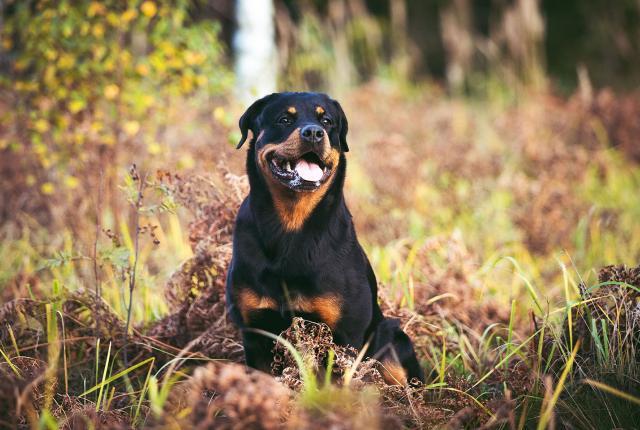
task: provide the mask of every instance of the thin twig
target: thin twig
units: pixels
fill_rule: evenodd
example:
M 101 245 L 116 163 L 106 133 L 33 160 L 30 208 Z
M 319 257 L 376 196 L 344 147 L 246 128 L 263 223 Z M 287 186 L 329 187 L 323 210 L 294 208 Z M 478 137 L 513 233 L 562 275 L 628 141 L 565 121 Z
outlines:
M 127 351 L 128 341 L 128 333 L 131 319 L 132 307 L 133 292 L 135 288 L 136 278 L 136 270 L 138 261 L 140 228 L 139 223 L 139 217 L 143 196 L 143 192 L 146 181 L 146 174 L 141 177 L 138 177 L 139 184 L 137 198 L 135 204 L 135 220 L 134 224 L 135 228 L 134 245 L 134 256 L 133 265 L 130 270 L 129 283 L 129 300 L 127 310 L 127 318 L 125 327 L 124 352 L 124 361 L 125 367 L 128 367 L 128 355 Z
M 103 176 L 103 172 L 101 169 L 100 174 L 98 188 L 98 194 L 96 204 L 96 220 L 95 239 L 93 245 L 93 266 L 95 285 L 95 293 L 96 301 L 99 302 L 101 298 L 101 289 L 97 257 L 97 250 L 101 226 L 102 191 Z M 100 332 L 100 315 L 98 312 L 95 319 L 95 336 L 98 337 Z

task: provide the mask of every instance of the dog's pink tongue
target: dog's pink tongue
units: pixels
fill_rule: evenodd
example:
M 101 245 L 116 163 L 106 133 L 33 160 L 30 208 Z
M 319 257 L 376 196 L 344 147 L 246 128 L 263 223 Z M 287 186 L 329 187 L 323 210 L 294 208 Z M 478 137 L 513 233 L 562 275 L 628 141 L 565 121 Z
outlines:
M 318 165 L 314 163 L 310 163 L 303 159 L 301 159 L 296 163 L 295 169 L 301 178 L 307 181 L 315 182 L 320 180 L 323 175 L 323 171 Z

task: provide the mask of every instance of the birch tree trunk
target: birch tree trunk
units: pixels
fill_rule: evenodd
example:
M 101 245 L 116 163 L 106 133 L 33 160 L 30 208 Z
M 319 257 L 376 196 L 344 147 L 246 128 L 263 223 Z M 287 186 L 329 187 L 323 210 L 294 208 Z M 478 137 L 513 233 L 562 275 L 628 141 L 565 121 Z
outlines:
M 277 55 L 275 39 L 274 12 L 273 0 L 236 0 L 236 16 L 238 27 L 233 42 L 235 53 L 236 93 L 240 101 L 247 104 L 258 98 L 275 91 L 277 75 Z

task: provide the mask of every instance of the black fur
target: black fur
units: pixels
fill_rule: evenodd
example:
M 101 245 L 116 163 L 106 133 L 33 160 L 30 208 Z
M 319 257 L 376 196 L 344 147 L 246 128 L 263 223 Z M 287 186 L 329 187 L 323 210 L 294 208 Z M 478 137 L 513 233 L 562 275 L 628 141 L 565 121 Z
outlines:
M 371 341 L 368 357 L 379 351 L 384 357 L 393 356 L 403 365 L 409 376 L 423 380 L 423 375 L 408 337 L 395 322 L 384 318 L 377 302 L 377 285 L 374 273 L 366 256 L 357 239 L 351 215 L 344 201 L 343 188 L 346 171 L 347 134 L 348 123 L 340 104 L 323 94 L 309 93 L 280 93 L 267 96 L 255 102 L 239 120 L 242 137 L 238 149 L 247 140 L 251 131 L 246 166 L 250 184 L 250 193 L 241 205 L 236 222 L 233 244 L 233 256 L 228 273 L 226 293 L 229 313 L 232 319 L 241 329 L 256 328 L 278 334 L 289 326 L 294 315 L 317 321 L 322 317 L 316 312 L 294 311 L 289 306 L 292 296 L 308 299 L 329 295 L 340 298 L 340 316 L 333 328 L 334 342 L 360 349 L 367 341 Z M 297 231 L 286 231 L 275 207 L 274 197 L 270 191 L 264 171 L 257 162 L 257 154 L 267 144 L 283 142 L 298 128 L 308 124 L 317 124 L 324 128 L 332 148 L 339 152 L 339 162 L 328 189 L 302 226 Z M 272 357 L 273 340 L 248 330 L 242 330 L 247 365 L 269 372 Z M 270 304 L 264 308 L 256 308 L 247 315 L 242 313 L 238 297 L 239 292 L 247 289 Z M 285 126 L 278 121 L 289 106 L 295 106 L 296 113 L 292 124 Z M 332 124 L 323 123 L 316 112 L 317 106 L 321 106 Z

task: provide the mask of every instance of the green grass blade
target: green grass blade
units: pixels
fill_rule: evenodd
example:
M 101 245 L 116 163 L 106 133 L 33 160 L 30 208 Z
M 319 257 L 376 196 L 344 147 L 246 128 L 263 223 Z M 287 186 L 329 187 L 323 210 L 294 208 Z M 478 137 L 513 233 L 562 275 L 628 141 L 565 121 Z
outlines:
M 476 382 L 470 389 L 474 388 L 483 382 L 492 374 L 521 349 L 526 345 L 540 333 L 541 329 L 533 334 L 517 347 L 513 349 L 510 353 L 506 354 L 504 358 L 499 361 L 492 369 Z
M 102 381 L 99 388 L 99 392 L 96 403 L 96 412 L 99 411 L 104 387 L 106 384 L 105 382 L 109 366 L 110 355 L 111 349 L 111 343 L 110 341 L 108 348 L 108 350 L 103 372 L 102 379 Z
M 580 340 L 578 340 L 565 366 L 550 400 L 547 404 L 546 408 L 542 415 L 537 427 L 537 430 L 544 430 L 549 422 L 552 414 L 561 392 L 562 392 L 567 377 L 573 366 L 574 360 L 580 345 Z
M 138 403 L 136 406 L 136 411 L 133 416 L 133 420 L 134 428 L 138 420 L 139 415 L 140 417 L 140 408 L 142 405 L 142 401 L 145 397 L 149 386 L 149 380 L 151 377 L 151 372 L 153 369 L 153 363 L 151 363 L 147 372 L 147 376 L 144 380 L 144 384 L 142 384 L 142 389 L 138 398 Z
M 104 380 L 98 384 L 86 391 L 80 394 L 80 398 L 95 391 L 100 389 L 106 385 L 114 381 L 146 364 L 155 360 L 155 357 L 151 357 L 144 360 L 123 370 L 112 376 Z
M 21 378 L 23 376 L 22 375 L 19 369 L 13 364 L 11 360 L 5 352 L 0 347 L 0 353 L 9 366 L 16 375 Z
M 245 330 L 263 335 L 281 343 L 292 354 L 301 374 L 305 388 L 311 389 L 316 387 L 315 379 L 305 364 L 302 356 L 290 342 L 281 337 L 267 331 L 254 328 Z
M 589 379 L 586 379 L 582 382 L 584 383 L 618 397 L 640 406 L 640 398 L 637 397 L 617 389 L 601 382 Z
M 327 387 L 331 384 L 331 377 L 333 369 L 334 362 L 335 356 L 335 352 L 333 349 L 329 349 L 328 353 L 327 364 L 327 368 L 325 373 L 324 386 Z
M 524 283 L 525 287 L 532 298 L 537 308 L 542 315 L 544 312 L 538 295 L 533 286 L 529 280 L 525 275 L 524 272 L 517 261 L 512 257 L 508 256 L 503 258 L 510 262 L 511 262 L 515 269 L 518 276 Z

